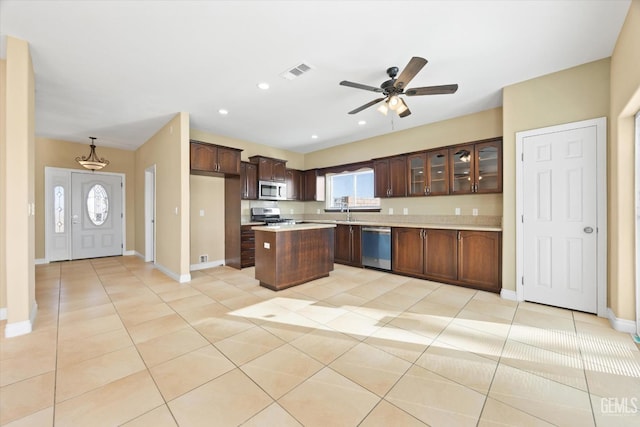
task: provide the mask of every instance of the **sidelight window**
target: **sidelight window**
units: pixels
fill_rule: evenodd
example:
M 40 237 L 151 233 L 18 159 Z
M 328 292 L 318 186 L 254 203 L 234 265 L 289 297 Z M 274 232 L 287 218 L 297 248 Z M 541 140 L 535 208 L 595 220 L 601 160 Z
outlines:
M 65 223 L 64 219 L 65 213 L 65 202 L 64 187 L 60 186 L 55 186 L 53 190 L 54 196 L 54 233 L 65 233 Z

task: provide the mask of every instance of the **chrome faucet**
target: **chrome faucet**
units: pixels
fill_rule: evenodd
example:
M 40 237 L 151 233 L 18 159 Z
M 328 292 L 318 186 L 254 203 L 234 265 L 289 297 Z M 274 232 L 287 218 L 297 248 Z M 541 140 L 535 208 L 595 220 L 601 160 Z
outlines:
M 346 216 L 346 221 L 351 221 L 351 214 L 348 201 L 348 196 L 343 196 L 342 199 L 341 208 L 341 212 L 344 212 L 346 208 L 347 218 Z

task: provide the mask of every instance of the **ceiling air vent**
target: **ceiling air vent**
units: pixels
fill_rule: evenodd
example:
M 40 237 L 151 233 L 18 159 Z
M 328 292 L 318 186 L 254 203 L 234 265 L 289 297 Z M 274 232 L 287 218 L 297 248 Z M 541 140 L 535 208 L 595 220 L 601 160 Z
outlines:
M 301 63 L 293 67 L 280 74 L 281 77 L 288 80 L 292 80 L 312 70 L 314 67 L 306 63 Z

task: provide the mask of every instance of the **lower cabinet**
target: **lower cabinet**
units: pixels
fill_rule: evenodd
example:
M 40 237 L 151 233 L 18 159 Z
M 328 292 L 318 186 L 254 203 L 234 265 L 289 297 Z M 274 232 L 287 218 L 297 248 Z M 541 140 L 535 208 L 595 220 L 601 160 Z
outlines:
M 361 267 L 362 266 L 361 237 L 361 225 L 354 225 L 338 224 L 335 229 L 335 237 L 334 260 L 335 263 Z
M 501 241 L 499 232 L 481 231 L 463 231 L 439 229 L 429 229 L 394 227 L 392 231 L 392 269 L 394 273 L 404 274 L 452 284 L 461 285 L 499 293 L 501 289 Z
M 255 231 L 251 229 L 254 226 L 248 225 L 243 225 L 241 227 L 240 244 L 241 242 L 240 263 L 240 268 L 250 267 L 255 265 Z

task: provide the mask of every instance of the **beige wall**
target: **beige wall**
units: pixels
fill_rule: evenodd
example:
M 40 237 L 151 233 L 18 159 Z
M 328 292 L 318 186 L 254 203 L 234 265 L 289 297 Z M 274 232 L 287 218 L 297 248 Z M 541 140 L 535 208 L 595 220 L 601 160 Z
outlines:
M 6 258 L 6 223 L 3 219 L 6 205 L 6 196 L 5 192 L 6 178 L 5 174 L 6 166 L 6 129 L 5 125 L 6 103 L 6 60 L 0 60 L 0 309 L 6 309 L 6 276 L 5 272 Z
M 144 201 L 145 169 L 156 164 L 156 263 L 163 269 L 184 280 L 189 276 L 189 217 L 190 213 L 189 192 L 189 118 L 187 113 L 179 113 L 135 152 L 135 189 L 138 201 L 135 213 L 135 243 L 136 251 L 141 254 L 145 253 Z
M 608 212 L 609 230 L 609 243 L 608 247 L 609 261 L 609 306 L 617 318 L 635 320 L 635 258 L 636 250 L 633 230 L 635 230 L 634 181 L 634 114 L 640 110 L 640 0 L 633 0 L 613 53 L 611 63 L 610 141 L 608 154 L 609 168 L 609 207 Z
M 516 226 L 515 217 L 516 185 L 515 178 L 516 160 L 515 133 L 521 131 L 606 116 L 609 112 L 609 97 L 610 59 L 604 59 L 520 83 L 504 88 L 503 93 L 504 126 L 503 155 L 503 287 L 515 291 L 516 287 L 516 244 L 515 240 Z
M 28 42 L 11 37 L 6 37 L 6 50 L 7 54 L 4 74 L 5 80 L 4 105 L 12 108 L 2 109 L 4 127 L 3 150 L 7 160 L 3 164 L 4 203 L 1 221 L 5 221 L 4 228 L 5 234 L 4 267 L 7 316 L 6 335 L 12 335 L 30 332 L 31 328 L 29 321 L 35 314 L 34 217 L 33 213 L 34 197 L 34 150 L 35 128 L 34 124 L 35 98 L 35 81 Z
M 209 262 L 225 261 L 224 240 L 225 232 L 224 178 L 206 176 L 190 175 L 190 181 L 190 228 L 190 261 L 191 265 L 200 263 L 199 256 L 207 253 Z M 199 215 L 203 212 L 204 216 Z
M 86 156 L 89 152 L 89 140 L 84 144 L 45 138 L 36 138 L 35 163 L 35 186 L 36 208 L 35 231 L 35 259 L 45 259 L 45 238 L 44 171 L 45 167 L 52 167 L 85 170 L 74 160 L 78 156 Z M 125 177 L 125 224 L 126 232 L 125 251 L 133 250 L 135 246 L 135 204 L 136 199 L 135 190 L 135 153 L 131 151 L 101 146 L 98 139 L 96 151 L 99 156 L 108 159 L 111 163 L 99 172 L 123 173 Z

